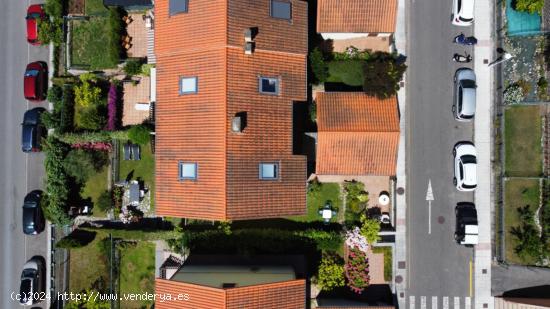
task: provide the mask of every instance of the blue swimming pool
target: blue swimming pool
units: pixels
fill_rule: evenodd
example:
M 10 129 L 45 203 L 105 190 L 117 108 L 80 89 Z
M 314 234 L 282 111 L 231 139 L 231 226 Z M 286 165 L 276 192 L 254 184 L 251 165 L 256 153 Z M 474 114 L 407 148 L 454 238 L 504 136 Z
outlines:
M 534 34 L 540 32 L 541 26 L 541 16 L 538 14 L 531 14 L 523 12 L 519 12 L 515 10 L 511 7 L 512 0 L 506 0 L 507 31 L 509 36 L 520 35 L 525 35 Z

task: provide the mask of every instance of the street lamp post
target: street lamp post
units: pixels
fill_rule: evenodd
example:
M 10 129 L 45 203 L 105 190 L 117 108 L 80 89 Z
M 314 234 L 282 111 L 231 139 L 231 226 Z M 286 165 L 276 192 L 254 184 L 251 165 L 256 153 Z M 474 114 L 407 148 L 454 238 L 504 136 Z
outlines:
M 499 57 L 494 61 L 488 64 L 488 67 L 491 67 L 495 65 L 499 64 L 508 60 L 512 59 L 514 56 L 509 53 L 505 52 L 507 53 L 503 53 L 505 54 Z

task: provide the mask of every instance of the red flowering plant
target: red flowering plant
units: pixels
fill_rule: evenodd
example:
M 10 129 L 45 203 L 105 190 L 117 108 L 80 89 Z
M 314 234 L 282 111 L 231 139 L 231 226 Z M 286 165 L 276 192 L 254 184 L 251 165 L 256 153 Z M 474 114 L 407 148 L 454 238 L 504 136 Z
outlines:
M 73 148 L 78 149 L 93 150 L 110 152 L 112 149 L 112 145 L 111 143 L 103 142 L 78 142 L 80 143 L 75 143 L 70 146 Z
M 117 88 L 115 84 L 111 82 L 108 94 L 108 102 L 107 106 L 108 116 L 108 120 L 106 125 L 105 130 L 110 131 L 116 130 L 117 103 L 118 97 L 117 92 Z
M 347 280 L 347 286 L 354 292 L 360 294 L 363 292 L 366 287 L 368 287 L 370 281 L 368 260 L 364 252 L 357 248 L 349 248 L 346 266 L 345 264 L 344 269 L 345 276 Z

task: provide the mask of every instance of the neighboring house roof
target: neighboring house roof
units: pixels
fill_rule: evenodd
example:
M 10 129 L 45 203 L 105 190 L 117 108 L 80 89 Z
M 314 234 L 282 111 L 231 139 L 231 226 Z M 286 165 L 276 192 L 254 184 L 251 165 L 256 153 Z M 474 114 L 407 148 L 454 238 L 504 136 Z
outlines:
M 317 15 L 317 32 L 322 33 L 395 33 L 397 9 L 397 0 L 318 0 Z
M 293 125 L 293 101 L 306 101 L 307 17 L 307 2 L 292 0 L 292 21 L 270 17 L 270 0 L 198 0 L 188 1 L 187 13 L 170 14 L 170 0 L 156 0 L 155 5 L 155 49 L 157 58 L 156 149 L 156 213 L 163 216 L 218 220 L 230 220 L 278 217 L 305 213 L 306 157 L 293 155 L 292 147 Z M 279 95 L 260 94 L 258 90 L 260 76 L 277 78 L 279 83 Z M 263 162 L 274 162 L 279 164 L 278 180 L 259 180 L 259 165 Z M 196 163 L 197 180 L 178 180 L 178 162 Z M 244 30 L 256 26 L 255 52 L 250 55 L 244 55 Z M 197 93 L 180 95 L 180 77 L 196 77 Z M 241 134 L 230 131 L 234 115 L 246 112 L 246 126 Z
M 152 6 L 152 0 L 103 0 L 103 4 L 106 6 L 124 6 L 122 7 L 131 6 Z
M 306 294 L 306 284 L 304 279 L 300 279 L 281 282 L 223 289 L 163 279 L 155 279 L 155 293 L 162 295 L 172 294 L 172 297 L 182 294 L 182 299 L 186 293 L 189 300 L 178 300 L 161 302 L 157 300 L 155 303 L 155 308 L 160 309 L 242 309 L 265 308 L 294 309 L 306 308 L 305 302 Z
M 372 97 L 360 92 L 321 92 L 316 95 L 318 133 L 316 163 L 316 173 L 320 175 L 395 175 L 398 145 L 399 141 L 399 118 L 397 101 L 396 97 L 382 100 Z

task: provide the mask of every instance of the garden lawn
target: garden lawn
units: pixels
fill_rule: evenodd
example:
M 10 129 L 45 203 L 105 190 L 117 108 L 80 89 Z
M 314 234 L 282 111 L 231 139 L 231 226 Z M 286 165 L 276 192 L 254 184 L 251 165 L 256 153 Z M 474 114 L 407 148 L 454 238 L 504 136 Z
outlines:
M 541 140 L 542 128 L 540 111 L 538 106 L 514 106 L 506 109 L 505 114 L 505 175 L 514 177 L 539 177 L 542 173 L 542 151 Z
M 71 20 L 72 29 L 70 47 L 71 64 L 74 66 L 80 66 L 95 70 L 110 68 L 115 68 L 119 62 L 119 54 L 120 48 L 118 45 L 120 40 L 119 35 L 110 31 L 109 19 L 105 17 L 90 17 L 88 21 L 82 20 Z
M 154 209 L 154 198 L 155 180 L 154 169 L 155 165 L 154 156 L 151 151 L 151 147 L 150 144 L 145 144 L 147 145 L 140 146 L 141 150 L 141 160 L 137 161 L 131 160 L 123 160 L 122 154 L 123 152 L 121 148 L 120 151 L 121 157 L 119 161 L 120 162 L 119 169 L 119 176 L 121 180 L 126 179 L 131 173 L 131 181 L 139 178 L 144 181 L 151 191 L 151 208 Z M 122 148 L 125 142 L 121 142 L 120 147 Z
M 523 261 L 515 254 L 514 249 L 517 244 L 517 240 L 510 232 L 511 228 L 521 225 L 520 218 L 517 209 L 526 205 L 530 205 L 532 210 L 537 210 L 539 203 L 539 198 L 540 194 L 539 189 L 539 181 L 535 179 L 509 179 L 505 181 L 505 203 L 504 208 L 505 224 L 504 228 L 505 234 L 505 248 L 506 262 L 514 264 L 533 265 L 535 261 Z
M 305 222 L 324 221 L 319 214 L 319 210 L 324 206 L 327 200 L 332 201 L 332 205 L 333 209 L 340 211 L 342 210 L 342 202 L 340 194 L 340 185 L 337 183 L 322 183 L 319 191 L 315 192 L 307 192 L 307 214 L 304 216 L 300 216 L 290 217 L 290 219 L 297 221 Z M 338 214 L 332 218 L 330 222 L 337 222 Z
M 109 10 L 103 5 L 103 0 L 86 0 L 85 3 L 85 14 L 88 16 L 106 16 L 109 14 Z
M 102 276 L 108 287 L 109 279 L 109 271 L 108 262 L 105 256 L 102 255 L 98 247 L 98 244 L 106 235 L 102 233 L 97 233 L 95 239 L 86 246 L 84 247 L 70 250 L 69 275 L 69 291 L 77 293 L 89 288 Z
M 329 75 L 327 79 L 328 82 L 338 82 L 343 83 L 350 86 L 362 86 L 364 81 L 364 75 L 363 70 L 364 62 L 360 60 L 348 60 L 344 61 L 332 61 L 327 64 L 328 70 Z
M 129 245 L 125 248 L 120 248 L 121 257 L 120 274 L 120 292 L 122 295 L 147 293 L 154 293 L 155 256 L 155 248 L 154 243 L 148 242 L 138 242 L 135 246 Z M 153 303 L 153 301 L 138 300 L 134 301 L 126 300 L 122 300 L 120 308 L 149 308 Z
M 385 246 L 383 247 L 374 247 L 373 245 L 372 249 L 373 253 L 383 253 L 384 255 L 384 280 L 387 282 L 391 282 L 393 273 L 392 272 L 393 264 L 392 251 L 392 247 Z
M 107 185 L 109 169 L 109 165 L 105 165 L 102 170 L 102 171 L 91 176 L 87 181 L 83 188 L 81 195 L 83 199 L 90 198 L 94 205 L 96 205 L 99 197 L 103 192 L 107 190 Z M 99 217 L 104 217 L 107 215 L 96 207 L 95 206 L 92 210 L 94 216 Z

